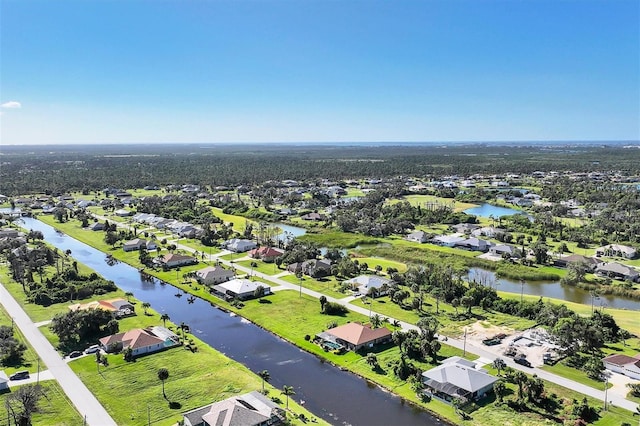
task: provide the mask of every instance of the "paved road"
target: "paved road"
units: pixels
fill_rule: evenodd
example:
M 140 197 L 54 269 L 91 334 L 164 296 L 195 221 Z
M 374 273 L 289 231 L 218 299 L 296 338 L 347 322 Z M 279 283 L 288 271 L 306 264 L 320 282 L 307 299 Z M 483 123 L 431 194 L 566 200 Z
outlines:
M 94 426 L 116 426 L 116 424 L 104 408 L 60 356 L 50 343 L 45 338 L 18 303 L 11 295 L 4 286 L 0 284 L 0 301 L 28 341 L 49 369 L 49 373 L 57 380 L 63 390 L 82 416 L 86 419 L 86 424 Z
M 530 368 L 517 364 L 508 358 L 504 358 L 505 363 L 510 367 L 528 374 L 537 374 L 540 378 L 576 391 L 605 402 L 605 392 L 549 372 L 536 368 Z M 220 256 L 231 253 L 226 251 L 209 256 L 209 261 L 216 261 L 242 272 L 253 275 L 275 284 L 280 287 L 298 291 L 318 299 L 323 294 L 280 279 L 283 274 L 271 276 L 220 258 Z M 499 357 L 484 349 L 465 342 L 461 339 L 447 338 L 446 344 L 461 349 L 492 361 Z M 612 393 L 607 393 L 606 398 L 610 404 L 635 412 L 639 405 L 620 396 Z M 348 303 L 354 298 L 346 297 L 341 299 L 325 296 L 328 301 L 340 303 L 352 311 L 368 316 L 376 314 L 368 309 Z M 417 329 L 416 325 L 400 321 L 403 330 Z M 193 248 L 177 243 L 177 248 L 190 252 L 195 252 Z M 132 228 L 126 224 L 119 223 L 118 226 Z M 396 321 L 393 317 L 388 317 L 390 322 Z M 378 314 L 385 319 L 386 315 Z M 238 260 L 244 257 L 240 254 Z

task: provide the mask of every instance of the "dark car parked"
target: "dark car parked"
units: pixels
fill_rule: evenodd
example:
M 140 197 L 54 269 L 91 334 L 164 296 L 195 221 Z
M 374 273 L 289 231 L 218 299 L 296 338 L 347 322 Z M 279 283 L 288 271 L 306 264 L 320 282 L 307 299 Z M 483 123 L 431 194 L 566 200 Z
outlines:
M 515 364 L 516 363 L 527 367 L 532 367 L 531 363 L 525 358 L 518 358 L 514 359 Z
M 17 380 L 26 379 L 30 377 L 29 372 L 25 370 L 21 371 L 19 371 L 13 374 L 9 377 L 11 381 L 12 380 Z
M 74 358 L 78 357 L 82 355 L 82 352 L 78 351 L 74 351 L 69 354 L 69 358 Z

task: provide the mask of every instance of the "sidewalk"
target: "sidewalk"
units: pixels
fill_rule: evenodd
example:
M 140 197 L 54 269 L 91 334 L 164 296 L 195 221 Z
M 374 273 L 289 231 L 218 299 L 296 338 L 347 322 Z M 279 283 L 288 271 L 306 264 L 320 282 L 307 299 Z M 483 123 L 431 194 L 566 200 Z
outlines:
M 8 313 L 44 363 L 48 366 L 50 375 L 57 380 L 63 390 L 84 419 L 86 424 L 94 426 L 117 426 L 114 421 L 94 396 L 60 356 L 50 343 L 46 339 L 31 320 L 26 313 L 4 286 L 0 284 L 0 301 Z M 36 374 L 32 374 L 32 378 L 37 379 Z

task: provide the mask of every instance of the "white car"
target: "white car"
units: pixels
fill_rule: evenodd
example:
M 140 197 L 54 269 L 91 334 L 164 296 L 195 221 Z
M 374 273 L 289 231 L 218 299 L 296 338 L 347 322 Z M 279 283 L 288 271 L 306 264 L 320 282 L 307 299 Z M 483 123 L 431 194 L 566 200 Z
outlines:
M 99 345 L 92 345 L 83 352 L 86 354 L 90 354 L 95 353 L 99 351 L 100 351 L 100 349 Z

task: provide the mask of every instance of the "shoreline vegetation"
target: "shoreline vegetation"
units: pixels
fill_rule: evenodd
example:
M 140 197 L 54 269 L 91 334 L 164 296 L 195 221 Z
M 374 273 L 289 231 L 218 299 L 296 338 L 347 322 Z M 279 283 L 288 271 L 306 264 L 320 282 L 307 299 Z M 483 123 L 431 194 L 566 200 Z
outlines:
M 327 361 L 360 375 L 358 369 L 348 363 L 348 358 L 344 356 L 333 361 L 331 355 L 320 351 L 319 347 L 302 340 L 302 331 L 297 338 L 292 339 L 284 333 L 277 331 L 278 326 L 269 325 L 267 319 L 258 317 L 250 308 L 258 303 L 248 303 L 240 310 L 205 291 L 200 287 L 196 291 L 191 285 L 182 283 L 174 279 L 175 273 L 165 277 L 160 273 L 154 276 L 196 296 L 208 301 L 214 305 L 227 309 L 245 317 L 262 328 Z M 435 415 L 456 423 L 460 421 L 459 417 L 450 405 L 439 403 L 435 401 L 426 404 L 417 398 L 414 391 L 405 383 L 400 386 L 388 386 L 380 382 L 380 377 L 371 377 L 368 366 L 364 370 L 359 366 L 364 378 L 373 382 L 404 399 L 412 402 Z M 51 218 L 42 222 L 44 222 L 106 253 L 111 254 L 117 259 L 136 267 L 140 265 L 128 254 L 118 250 L 113 250 L 107 246 L 102 241 L 98 241 L 94 238 L 82 238 L 83 234 L 80 228 L 69 223 L 60 224 Z M 280 292 L 269 297 L 286 297 L 285 294 L 294 292 Z M 296 292 L 290 298 L 294 302 L 298 297 Z M 268 315 L 269 319 L 278 317 L 273 315 Z M 478 424 L 494 424 L 492 423 L 474 423 Z M 563 392 L 573 392 L 567 389 Z M 300 310 L 304 312 L 305 308 Z

